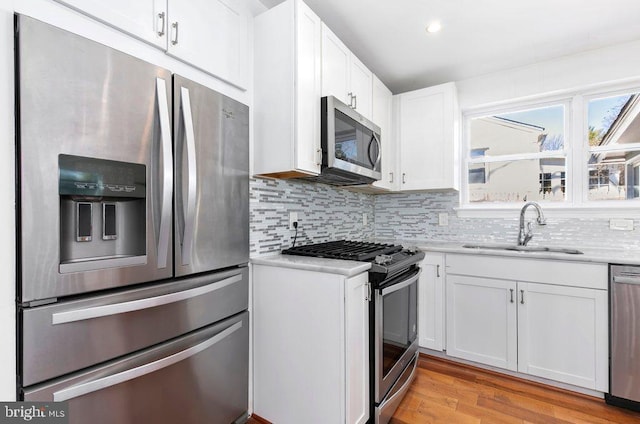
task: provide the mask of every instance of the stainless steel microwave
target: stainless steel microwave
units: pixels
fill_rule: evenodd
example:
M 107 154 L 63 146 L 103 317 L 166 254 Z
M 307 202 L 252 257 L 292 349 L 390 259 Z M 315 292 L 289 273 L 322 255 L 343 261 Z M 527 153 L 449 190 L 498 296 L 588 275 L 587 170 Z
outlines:
M 381 157 L 380 128 L 350 107 L 332 96 L 321 97 L 321 136 L 322 160 L 321 175 L 315 180 L 335 185 L 354 185 L 369 184 L 381 178 Z

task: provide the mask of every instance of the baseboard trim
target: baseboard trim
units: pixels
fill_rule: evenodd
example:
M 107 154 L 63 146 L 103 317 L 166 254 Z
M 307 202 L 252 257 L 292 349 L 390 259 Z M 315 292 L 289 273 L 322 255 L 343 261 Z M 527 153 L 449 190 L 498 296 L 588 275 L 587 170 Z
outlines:
M 456 366 L 474 372 L 509 379 L 516 382 L 523 382 L 542 389 L 555 391 L 560 394 L 566 394 L 592 400 L 603 400 L 604 396 L 603 393 L 579 387 L 573 388 L 560 387 L 556 384 L 564 384 L 555 382 L 537 381 L 535 376 L 527 377 L 513 374 L 507 370 L 504 371 L 491 369 L 481 365 L 472 364 L 462 360 L 457 360 L 457 358 L 445 357 L 443 353 L 438 352 L 434 355 L 423 351 L 419 351 L 419 356 L 418 367 L 421 367 L 421 360 L 434 361 L 440 362 L 444 364 Z

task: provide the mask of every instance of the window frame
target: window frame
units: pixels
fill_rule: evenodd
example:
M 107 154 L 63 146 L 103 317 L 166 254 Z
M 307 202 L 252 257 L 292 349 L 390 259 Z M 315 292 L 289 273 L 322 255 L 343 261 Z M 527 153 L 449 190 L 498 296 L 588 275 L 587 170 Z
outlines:
M 564 129 L 565 186 L 565 201 L 538 201 L 545 210 L 556 216 L 577 217 L 583 216 L 590 217 L 598 216 L 607 217 L 628 217 L 630 213 L 640 210 L 640 199 L 612 200 L 588 200 L 589 179 L 588 158 L 592 151 L 588 143 L 588 106 L 590 100 L 627 94 L 640 94 L 640 78 L 621 83 L 600 84 L 596 86 L 517 99 L 462 110 L 460 148 L 460 178 L 459 207 L 455 209 L 459 217 L 513 217 L 513 210 L 520 210 L 522 204 L 515 202 L 469 202 L 469 165 L 475 162 L 470 158 L 471 144 L 471 119 L 557 105 L 564 105 L 565 120 Z M 503 160 L 513 160 L 534 159 L 546 157 L 560 157 L 554 152 L 547 156 L 546 152 L 497 156 Z M 598 151 L 612 151 L 616 148 L 597 148 Z M 483 158 L 484 162 L 495 161 L 494 157 Z M 640 149 L 640 143 L 635 143 L 629 147 Z M 626 147 L 617 150 L 630 150 Z

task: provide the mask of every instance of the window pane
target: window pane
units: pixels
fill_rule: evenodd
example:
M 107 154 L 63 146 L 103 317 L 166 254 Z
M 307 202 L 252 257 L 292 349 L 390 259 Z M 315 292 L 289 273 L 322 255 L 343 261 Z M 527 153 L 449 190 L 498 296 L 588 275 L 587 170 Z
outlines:
M 471 152 L 483 149 L 486 156 L 495 156 L 509 154 L 537 153 L 544 151 L 560 151 L 564 149 L 564 106 L 560 105 L 552 106 L 511 113 L 475 118 L 471 120 L 470 134 Z
M 588 104 L 588 126 L 589 146 L 602 148 L 613 147 L 619 150 L 615 152 L 591 152 L 588 162 L 588 200 L 621 200 L 638 198 L 638 180 L 640 160 L 640 152 L 634 143 L 640 143 L 640 100 L 637 93 L 602 98 L 591 100 Z
M 588 200 L 615 200 L 634 199 L 640 197 L 639 190 L 640 160 L 640 152 L 636 151 L 628 152 L 613 152 L 596 154 L 592 154 L 590 160 L 588 168 Z
M 565 158 L 545 158 L 543 159 L 491 162 L 482 164 L 484 183 L 478 176 L 479 164 L 470 165 L 469 174 L 469 202 L 518 202 L 535 200 L 540 201 L 565 201 L 566 175 Z
M 612 145 L 616 145 L 640 142 L 640 123 L 638 119 L 637 94 L 628 94 L 618 96 L 595 99 L 588 102 L 588 124 L 589 144 L 591 147 Z

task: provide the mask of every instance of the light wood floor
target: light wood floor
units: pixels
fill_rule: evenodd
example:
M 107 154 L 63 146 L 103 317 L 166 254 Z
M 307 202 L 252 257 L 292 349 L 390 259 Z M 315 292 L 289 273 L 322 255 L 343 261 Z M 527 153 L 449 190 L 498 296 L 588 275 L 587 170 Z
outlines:
M 603 400 L 492 372 L 428 356 L 421 355 L 417 370 L 417 377 L 389 424 L 425 424 L 429 423 L 448 424 L 502 424 L 573 423 L 577 424 L 632 423 L 640 423 L 640 413 L 607 405 Z M 263 424 L 269 422 L 258 418 L 249 418 L 248 424 Z
M 640 413 L 607 405 L 604 400 L 554 388 L 544 385 L 427 356 L 421 356 L 416 379 L 389 424 L 444 423 L 448 424 L 531 423 L 640 423 Z

